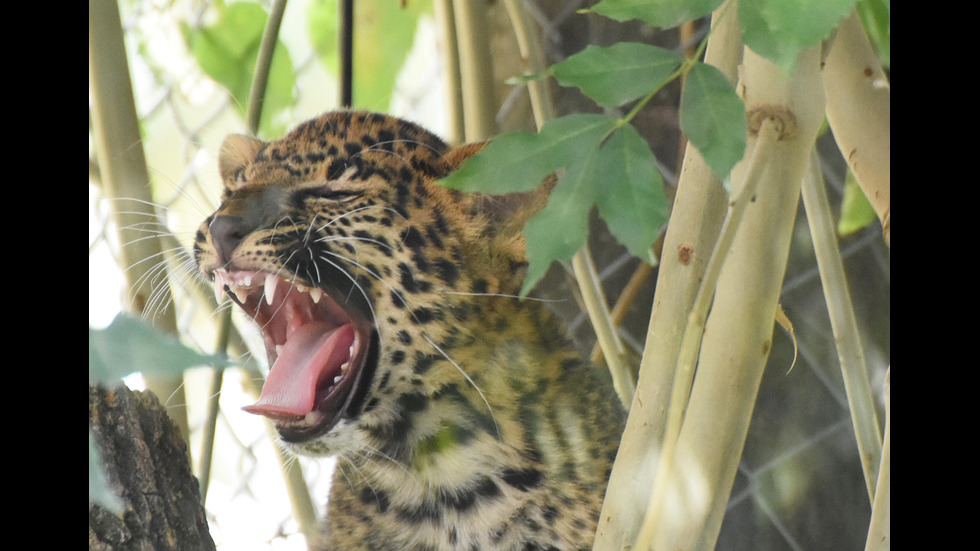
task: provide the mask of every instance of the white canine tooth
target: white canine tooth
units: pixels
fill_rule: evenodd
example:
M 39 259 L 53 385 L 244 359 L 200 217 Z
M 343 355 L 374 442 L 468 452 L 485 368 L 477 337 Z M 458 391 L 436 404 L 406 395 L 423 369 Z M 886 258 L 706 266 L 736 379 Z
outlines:
M 323 292 L 320 288 L 314 287 L 309 290 L 309 294 L 310 294 L 312 299 L 315 304 L 319 303 L 321 297 Z
M 245 288 L 234 286 L 235 287 L 230 287 L 240 302 L 243 303 L 245 302 L 248 296 L 248 292 Z
M 352 344 L 349 349 L 349 357 L 353 357 L 355 353 L 355 346 L 356 345 Z
M 214 273 L 214 290 L 216 302 L 219 304 L 222 302 L 225 282 L 225 280 L 222 272 L 219 270 Z
M 264 285 L 265 299 L 268 305 L 271 305 L 274 297 L 278 278 L 272 274 L 266 274 Z
M 252 274 L 246 274 L 243 278 L 243 286 L 246 287 L 250 287 L 252 283 Z

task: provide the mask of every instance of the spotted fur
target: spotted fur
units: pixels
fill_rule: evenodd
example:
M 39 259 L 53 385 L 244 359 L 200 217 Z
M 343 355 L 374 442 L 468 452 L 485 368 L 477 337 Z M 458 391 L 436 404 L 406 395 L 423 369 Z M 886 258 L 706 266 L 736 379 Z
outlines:
M 625 417 L 604 373 L 580 359 L 551 313 L 538 301 L 517 299 L 526 264 L 520 231 L 521 216 L 540 206 L 544 192 L 514 201 L 457 193 L 434 184 L 482 145 L 449 149 L 440 139 L 412 123 L 379 114 L 346 111 L 329 113 L 298 126 L 282 139 L 268 143 L 241 136 L 230 136 L 222 148 L 219 166 L 225 186 L 221 208 L 200 227 L 194 255 L 207 278 L 220 267 L 276 273 L 300 285 L 323 288 L 336 297 L 355 297 L 376 333 L 370 378 L 343 417 L 324 434 L 285 443 L 298 454 L 339 456 L 328 504 L 326 534 L 319 547 L 328 550 L 590 550 L 600 504 Z M 218 240 L 213 236 L 215 216 L 243 220 L 232 242 Z M 516 217 L 500 215 L 512 205 L 525 206 Z

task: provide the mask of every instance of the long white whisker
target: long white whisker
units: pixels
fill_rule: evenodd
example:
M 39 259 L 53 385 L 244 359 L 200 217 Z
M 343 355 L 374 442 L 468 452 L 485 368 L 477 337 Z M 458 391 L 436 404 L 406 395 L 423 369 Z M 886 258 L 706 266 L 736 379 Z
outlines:
M 482 293 L 466 292 L 444 291 L 440 294 L 448 295 L 471 296 L 477 296 L 496 297 L 507 298 L 522 299 L 519 295 L 496 293 Z M 533 297 L 524 297 L 524 300 L 529 300 L 547 303 L 555 303 L 564 302 L 568 299 L 548 299 Z
M 394 252 L 396 250 L 391 246 L 373 239 L 358 237 L 328 236 L 327 237 L 319 238 L 316 242 L 326 243 L 335 242 L 352 241 L 368 243 L 376 245 L 381 248 L 384 248 Z
M 404 218 L 405 217 L 392 208 L 379 205 L 367 205 L 346 212 L 333 218 L 325 224 L 316 229 L 320 231 L 340 220 L 346 217 L 366 210 L 379 209 L 393 213 Z M 311 221 L 310 226 L 312 229 L 313 225 L 313 221 Z
M 374 325 L 377 326 L 377 316 L 370 298 L 367 293 L 363 288 L 356 280 L 354 276 L 329 259 L 321 256 L 320 259 L 338 270 L 350 279 L 353 285 L 362 295 L 371 311 L 371 314 Z M 353 262 L 359 266 L 361 265 L 355 262 L 336 254 L 328 252 L 328 253 L 341 259 Z
M 493 421 L 499 438 L 500 432 L 499 425 L 497 424 L 493 410 L 480 388 L 476 384 L 467 373 L 434 342 L 423 332 L 420 336 L 425 340 L 453 365 L 463 376 L 477 392 L 487 407 Z

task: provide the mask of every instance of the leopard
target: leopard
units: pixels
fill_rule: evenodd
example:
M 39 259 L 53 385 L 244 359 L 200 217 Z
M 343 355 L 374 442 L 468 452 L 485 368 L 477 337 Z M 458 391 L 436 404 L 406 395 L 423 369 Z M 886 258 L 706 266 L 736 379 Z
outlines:
M 275 141 L 239 134 L 227 135 L 218 152 L 218 168 L 223 186 L 220 204 L 195 233 L 193 255 L 202 276 L 212 283 L 219 300 L 227 296 L 260 330 L 270 368 L 257 401 L 244 409 L 273 422 L 281 445 L 292 454 L 336 458 L 322 534 L 310 541 L 311 548 L 333 551 L 368 550 L 586 550 L 592 547 L 599 511 L 626 417 L 607 372 L 582 358 L 561 322 L 544 301 L 519 296 L 528 264 L 522 225 L 545 204 L 556 177 L 551 174 L 536 191 L 503 196 L 457 191 L 439 183 L 487 145 L 483 142 L 452 146 L 420 125 L 390 115 L 348 109 L 328 112 L 302 123 Z

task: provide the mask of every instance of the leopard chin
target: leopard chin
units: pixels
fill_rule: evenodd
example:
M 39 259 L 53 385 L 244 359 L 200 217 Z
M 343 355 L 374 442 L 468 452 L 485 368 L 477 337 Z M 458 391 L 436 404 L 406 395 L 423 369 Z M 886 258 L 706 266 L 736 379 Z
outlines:
M 218 299 L 224 292 L 250 317 L 261 331 L 269 362 L 270 370 L 258 401 L 242 409 L 248 412 L 272 419 L 284 443 L 301 444 L 327 434 L 341 419 L 353 419 L 360 413 L 378 364 L 379 333 L 370 320 L 370 307 L 360 295 L 310 286 L 294 278 L 285 278 L 272 273 L 220 268 L 214 271 L 215 292 Z

